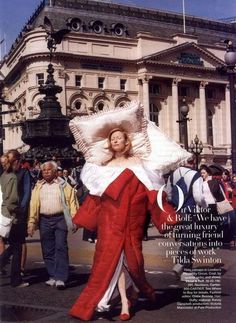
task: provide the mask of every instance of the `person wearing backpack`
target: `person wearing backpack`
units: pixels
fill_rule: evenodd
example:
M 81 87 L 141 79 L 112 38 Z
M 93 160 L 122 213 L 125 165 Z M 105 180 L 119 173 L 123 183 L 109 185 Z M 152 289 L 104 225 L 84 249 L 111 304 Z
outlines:
M 186 225 L 188 228 L 190 223 L 186 214 L 190 214 L 191 221 L 197 221 L 196 214 L 196 206 L 199 205 L 199 206 L 203 205 L 203 198 L 201 190 L 203 180 L 198 171 L 194 170 L 195 161 L 193 157 L 190 157 L 187 161 L 185 165 L 178 168 L 169 176 L 166 187 L 166 191 L 168 196 L 168 201 L 174 205 L 178 211 L 179 216 L 181 220 L 181 224 Z M 175 231 L 181 235 L 180 242 L 181 242 L 176 263 L 173 268 L 174 273 L 183 281 L 187 280 L 190 276 L 194 277 L 188 271 L 192 269 L 193 261 L 193 257 L 195 246 L 195 234 L 194 229 L 190 232 L 189 228 L 185 230 L 184 229 L 178 230 L 178 224 Z

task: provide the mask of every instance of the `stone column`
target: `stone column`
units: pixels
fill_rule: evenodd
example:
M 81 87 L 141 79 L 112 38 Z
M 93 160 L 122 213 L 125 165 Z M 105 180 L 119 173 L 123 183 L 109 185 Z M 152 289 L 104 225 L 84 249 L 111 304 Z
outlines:
M 138 100 L 139 102 L 143 102 L 143 95 L 142 91 L 143 93 L 142 88 L 142 79 L 138 79 L 138 85 L 137 83 L 138 87 Z
M 181 141 L 180 140 L 179 131 L 179 123 L 175 122 L 178 120 L 179 120 L 179 109 L 178 104 L 179 106 L 178 99 L 178 83 L 182 80 L 180 79 L 175 78 L 172 82 L 172 107 L 170 113 L 172 120 L 172 138 L 177 142 Z
M 143 89 L 143 99 L 144 113 L 148 120 L 150 119 L 150 108 L 149 91 L 149 81 L 150 77 L 146 76 L 142 79 Z
M 226 139 L 226 143 L 227 145 L 231 145 L 231 124 L 230 107 L 230 91 L 229 84 L 227 84 L 225 88 L 225 119 L 226 125 L 225 123 Z
M 199 91 L 200 103 L 200 111 L 199 115 L 200 133 L 198 136 L 200 140 L 201 140 L 203 144 L 207 144 L 207 118 L 206 103 L 205 88 L 208 83 L 208 82 L 203 81 L 201 82 L 200 83 Z

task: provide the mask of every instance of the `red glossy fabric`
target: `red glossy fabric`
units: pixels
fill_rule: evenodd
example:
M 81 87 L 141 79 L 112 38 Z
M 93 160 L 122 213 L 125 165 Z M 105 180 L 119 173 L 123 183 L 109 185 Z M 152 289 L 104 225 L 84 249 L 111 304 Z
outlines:
M 99 215 L 101 208 L 101 198 L 97 196 L 88 195 L 82 205 L 78 210 L 76 214 L 73 218 L 73 223 L 85 228 L 91 231 L 93 231 L 97 229 L 97 219 Z
M 236 208 L 236 188 L 233 188 L 232 197 L 232 205 L 235 210 Z
M 159 221 L 161 212 L 158 206 L 154 205 L 156 192 L 148 192 L 144 185 L 138 179 L 131 170 L 126 169 L 106 190 L 101 198 L 89 196 L 74 217 L 73 222 L 89 229 L 97 227 L 98 237 L 94 258 L 94 261 L 89 281 L 70 311 L 70 315 L 85 320 L 90 320 L 97 305 L 103 296 L 108 287 L 120 257 L 122 250 L 124 251 L 130 274 L 137 287 L 149 297 L 152 298 L 154 291 L 146 280 L 144 269 L 144 262 L 142 252 L 142 246 L 143 228 L 147 210 L 151 208 L 153 219 L 155 224 L 160 225 Z M 175 211 L 170 206 L 172 213 Z

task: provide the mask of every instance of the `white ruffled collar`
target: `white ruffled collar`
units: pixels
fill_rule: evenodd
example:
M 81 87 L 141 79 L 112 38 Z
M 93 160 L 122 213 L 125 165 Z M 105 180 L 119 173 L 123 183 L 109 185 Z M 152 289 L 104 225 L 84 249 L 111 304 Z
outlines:
M 145 185 L 148 190 L 157 190 L 164 185 L 164 181 L 162 173 L 147 168 L 144 162 L 139 159 L 135 157 L 133 158 L 128 158 L 125 160 L 120 161 L 112 160 L 108 165 L 104 166 L 100 166 L 87 162 L 84 166 L 81 173 L 81 179 L 84 184 L 88 189 L 92 195 L 101 196 L 109 185 L 127 168 L 133 171 L 137 178 Z

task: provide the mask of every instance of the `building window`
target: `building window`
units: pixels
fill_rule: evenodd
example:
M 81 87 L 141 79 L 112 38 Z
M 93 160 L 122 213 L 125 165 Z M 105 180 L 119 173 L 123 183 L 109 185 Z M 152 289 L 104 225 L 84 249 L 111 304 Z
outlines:
M 213 114 L 211 110 L 209 109 L 207 109 L 207 143 L 212 146 L 213 146 L 213 121 L 212 123 L 213 118 Z
M 80 101 L 76 101 L 75 104 L 75 108 L 76 110 L 80 110 L 81 109 L 82 103 Z
M 126 102 L 124 101 L 123 101 L 119 103 L 118 106 L 119 107 L 123 108 L 125 106 Z
M 189 92 L 189 88 L 184 86 L 182 86 L 178 88 L 179 96 L 183 97 L 187 97 Z
M 99 77 L 98 80 L 98 88 L 100 89 L 104 89 L 104 84 L 105 78 L 103 77 Z
M 150 106 L 150 121 L 156 122 L 154 123 L 157 125 L 159 125 L 159 110 L 157 106 L 155 104 L 151 103 Z
M 6 139 L 5 132 L 5 128 L 2 128 L 2 138 L 0 138 L 1 141 Z
M 93 30 L 96 34 L 98 34 L 102 33 L 102 32 L 104 28 L 103 23 L 100 21 L 91 21 L 89 24 L 89 28 Z
M 104 103 L 103 102 L 99 102 L 97 105 L 97 109 L 100 111 L 104 109 Z
M 154 95 L 160 94 L 160 85 L 156 84 L 154 84 L 150 83 L 149 86 L 149 93 L 152 94 L 156 94 Z
M 182 145 L 185 141 L 185 123 L 183 122 L 179 122 L 179 131 L 180 143 L 182 143 Z M 182 99 L 179 103 L 178 109 L 178 113 L 179 117 L 178 120 L 182 121 L 183 119 L 183 114 L 181 112 L 180 108 L 183 104 L 183 103 Z
M 75 84 L 77 87 L 81 87 L 81 83 L 82 77 L 81 75 L 75 75 Z
M 120 90 L 125 90 L 126 88 L 126 81 L 128 80 L 124 79 L 121 79 L 120 82 Z
M 206 91 L 206 98 L 209 99 L 213 99 L 214 97 L 214 90 L 210 88 L 207 88 Z
M 123 36 L 123 35 L 125 31 L 125 27 L 120 23 L 116 23 L 118 24 L 113 24 L 112 26 L 112 30 L 116 36 Z
M 44 83 L 44 73 L 38 73 L 37 75 L 36 73 L 37 83 L 39 85 L 43 85 Z

